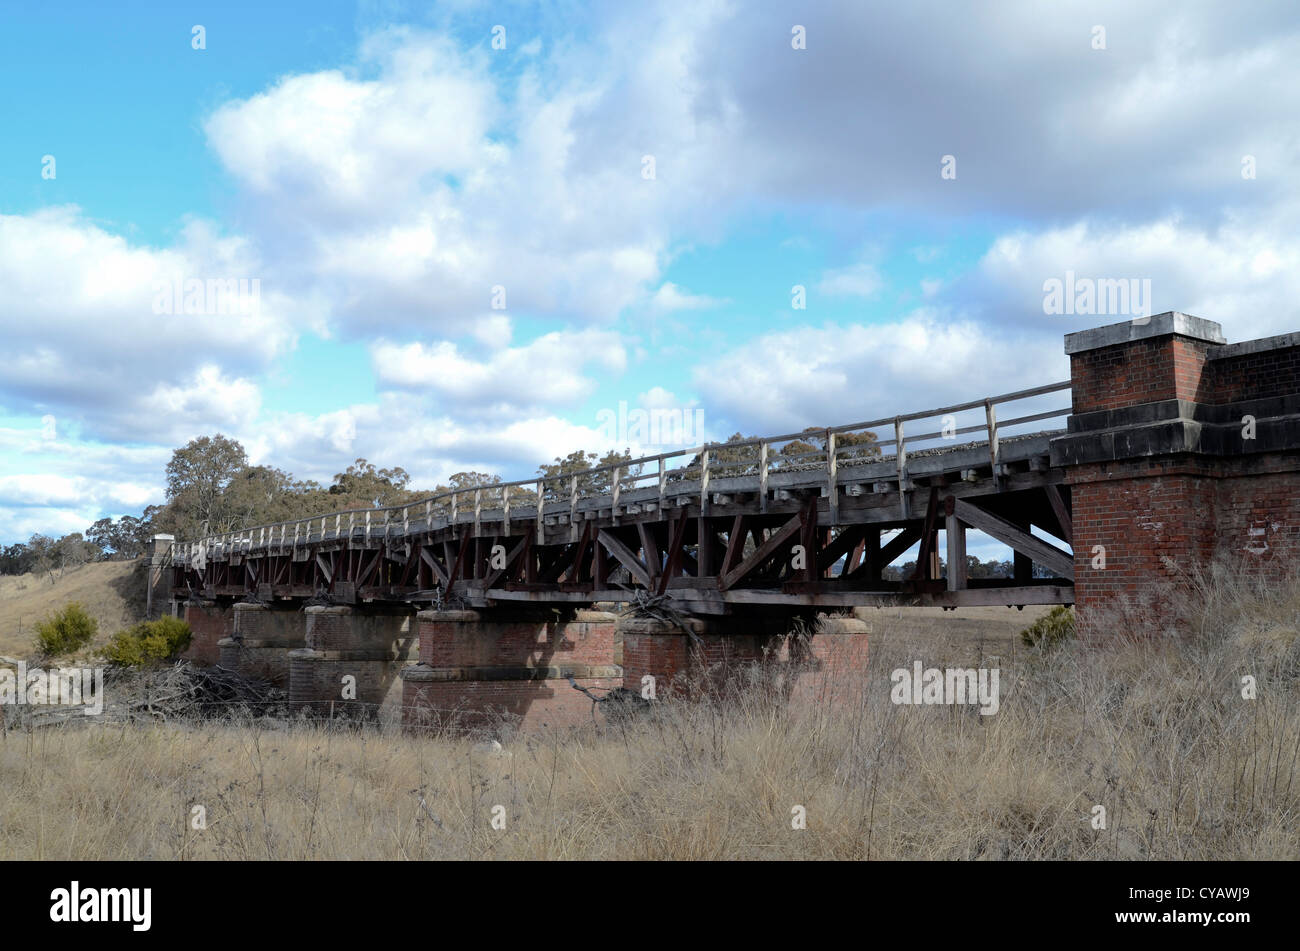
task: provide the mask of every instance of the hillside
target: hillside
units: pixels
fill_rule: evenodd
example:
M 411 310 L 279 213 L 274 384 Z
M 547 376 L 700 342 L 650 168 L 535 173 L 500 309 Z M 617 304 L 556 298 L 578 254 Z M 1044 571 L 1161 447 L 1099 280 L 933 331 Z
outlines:
M 42 617 L 72 601 L 79 601 L 99 623 L 98 643 L 105 641 L 115 632 L 143 619 L 145 610 L 145 559 L 131 561 L 99 562 L 68 570 L 52 585 L 47 576 L 32 574 L 17 576 L 0 576 L 0 654 L 21 657 L 31 655 L 34 624 Z

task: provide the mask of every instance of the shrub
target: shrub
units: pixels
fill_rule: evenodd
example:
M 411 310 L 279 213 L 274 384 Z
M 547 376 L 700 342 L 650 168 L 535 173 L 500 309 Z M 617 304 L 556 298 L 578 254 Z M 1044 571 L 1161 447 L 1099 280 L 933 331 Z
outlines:
M 117 633 L 101 653 L 108 662 L 124 666 L 139 667 L 149 666 L 173 660 L 190 645 L 192 632 L 188 623 L 175 617 L 165 616 L 155 621 L 142 622 Z
M 88 614 L 79 602 L 70 602 L 59 611 L 37 623 L 36 628 L 36 646 L 43 655 L 53 657 L 75 651 L 91 642 L 98 630 L 98 622 Z
M 1021 632 L 1021 639 L 1027 646 L 1049 648 L 1075 636 L 1075 618 L 1073 608 L 1069 606 L 1059 605 Z

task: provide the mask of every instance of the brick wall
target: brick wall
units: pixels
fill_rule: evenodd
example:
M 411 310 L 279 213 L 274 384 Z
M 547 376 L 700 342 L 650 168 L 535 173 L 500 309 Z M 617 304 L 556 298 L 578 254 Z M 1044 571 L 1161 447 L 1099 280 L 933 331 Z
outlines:
M 592 718 L 592 701 L 558 674 L 567 669 L 572 672 L 577 683 L 598 693 L 620 685 L 614 616 L 598 610 L 579 610 L 572 619 L 542 619 L 501 612 L 455 611 L 424 611 L 417 616 L 420 667 L 408 669 L 403 678 L 402 697 L 404 720 L 413 725 L 441 724 L 463 727 L 507 726 L 528 731 L 548 726 L 568 726 Z
M 1289 346 L 1247 353 L 1238 356 L 1215 358 L 1210 364 L 1214 372 L 1213 402 L 1223 403 L 1268 397 L 1300 394 L 1300 347 Z
M 184 606 L 183 619 L 191 626 L 192 636 L 189 648 L 180 656 L 184 659 L 200 665 L 217 665 L 220 659 L 218 641 L 230 636 L 233 630 L 233 612 L 230 605 L 213 602 L 187 602 Z
M 289 652 L 305 646 L 306 619 L 304 613 L 296 608 L 281 608 L 258 604 L 238 603 L 233 606 L 233 635 L 219 644 L 221 665 L 251 677 L 266 679 L 280 686 L 288 686 L 290 670 Z
M 1178 336 L 1160 336 L 1104 347 L 1073 355 L 1071 363 L 1073 413 L 1079 414 L 1171 399 L 1199 400 L 1208 393 L 1211 385 L 1205 371 L 1207 354 L 1213 344 Z
M 1222 456 L 1219 449 L 1190 451 L 1194 441 L 1169 454 L 1089 463 L 1068 468 L 1074 534 L 1076 603 L 1084 623 L 1122 601 L 1148 604 L 1147 619 L 1167 622 L 1174 584 L 1217 557 L 1233 567 L 1272 573 L 1287 571 L 1300 562 L 1300 453 L 1278 445 L 1278 452 L 1249 452 L 1247 444 Z M 1197 404 L 1220 405 L 1300 394 L 1300 337 L 1293 335 L 1229 346 L 1172 333 L 1071 353 L 1075 414 L 1121 408 L 1177 398 Z M 1105 569 L 1093 568 L 1096 546 L 1105 547 Z
M 1071 485 L 1076 602 L 1083 617 L 1091 606 L 1105 605 L 1119 597 L 1136 600 L 1145 593 L 1152 594 L 1194 566 L 1204 564 L 1213 553 L 1216 531 L 1214 516 L 1217 480 L 1197 471 L 1195 467 L 1170 461 L 1141 461 L 1083 466 L 1070 473 Z M 1104 568 L 1092 567 L 1099 555 L 1104 555 Z
M 688 697 L 721 692 L 744 682 L 746 666 L 766 660 L 789 668 L 791 697 L 811 699 L 825 695 L 819 685 L 839 678 L 852 679 L 866 671 L 868 625 L 853 618 L 825 618 L 800 650 L 787 635 L 788 624 L 778 619 L 759 620 L 748 618 L 691 621 L 697 638 L 690 638 L 675 625 L 644 618 L 628 619 L 619 624 L 623 645 L 624 687 L 641 693 L 645 676 L 654 676 L 656 695 L 661 698 L 677 695 Z
M 405 682 L 403 703 L 406 722 L 414 726 L 450 726 L 468 728 L 490 728 L 502 725 L 525 732 L 535 732 L 544 728 L 573 726 L 593 721 L 593 701 L 572 687 L 566 680 L 549 679 L 537 681 L 499 681 L 432 683 Z M 620 685 L 619 678 L 584 678 L 577 682 L 599 695 Z
M 421 612 L 419 619 L 420 662 L 433 667 L 539 666 L 569 664 L 609 664 L 614 662 L 615 622 L 613 617 L 602 613 L 582 611 L 574 620 L 551 620 L 497 619 L 474 612 Z

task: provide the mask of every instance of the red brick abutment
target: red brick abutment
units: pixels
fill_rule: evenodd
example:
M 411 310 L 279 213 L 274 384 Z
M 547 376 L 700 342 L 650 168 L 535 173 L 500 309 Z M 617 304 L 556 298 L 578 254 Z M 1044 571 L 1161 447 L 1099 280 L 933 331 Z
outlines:
M 1064 433 L 1052 439 L 1050 461 L 1069 489 L 1076 606 L 1085 629 L 1113 609 L 1144 605 L 1151 627 L 1175 626 L 1176 612 L 1164 610 L 1189 575 L 1217 560 L 1249 572 L 1280 576 L 1294 571 L 1300 551 L 1300 333 L 1227 345 L 1217 323 L 1176 312 L 1067 334 L 1064 346 L 1071 359 L 1072 411 Z M 773 612 L 668 621 L 612 612 L 613 605 L 554 608 L 500 606 L 473 610 L 418 610 L 413 606 L 373 603 L 309 606 L 288 599 L 265 604 L 191 600 L 182 607 L 195 635 L 188 656 L 273 680 L 288 689 L 290 701 L 311 709 L 361 713 L 411 725 L 511 726 L 527 730 L 581 723 L 593 717 L 592 697 L 621 687 L 640 698 L 690 697 L 719 689 L 761 658 L 787 665 L 792 696 L 834 697 L 866 664 L 868 629 L 852 617 L 808 617 L 811 636 L 790 637 L 790 615 Z

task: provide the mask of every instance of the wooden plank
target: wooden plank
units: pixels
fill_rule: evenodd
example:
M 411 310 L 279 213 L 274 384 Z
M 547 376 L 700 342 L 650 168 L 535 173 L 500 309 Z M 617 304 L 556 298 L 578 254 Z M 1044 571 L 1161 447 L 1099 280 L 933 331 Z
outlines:
M 819 559 L 817 521 L 817 505 L 815 497 L 809 499 L 805 509 L 801 512 L 800 543 L 804 549 L 805 566 L 802 573 L 804 582 L 814 583 L 823 572 L 819 567 Z
M 865 537 L 860 537 L 852 551 L 847 555 L 846 560 L 841 570 L 841 576 L 846 576 L 855 571 L 862 562 L 863 558 L 866 553 L 867 545 L 867 541 Z
M 568 580 L 573 583 L 577 583 L 581 581 L 589 550 L 595 545 L 595 539 L 596 527 L 594 521 L 585 524 Z
M 936 537 L 936 526 L 939 504 L 939 489 L 933 484 L 930 488 L 930 496 L 928 501 L 916 566 L 912 575 L 912 580 L 931 579 L 931 555 L 935 553 L 934 548 Z
M 901 533 L 884 545 L 880 547 L 877 571 L 882 571 L 907 550 L 921 538 L 921 526 L 911 525 L 903 529 Z
M 955 502 L 955 515 L 968 525 L 987 534 L 1025 556 L 1057 573 L 1061 577 L 1074 581 L 1073 556 L 1019 528 L 1007 519 L 981 509 L 966 501 L 957 498 Z
M 448 584 L 448 576 L 447 572 L 437 560 L 430 554 L 428 550 L 422 547 L 420 553 L 421 560 L 430 567 L 445 588 Z
M 1044 489 L 1061 531 L 1060 537 L 1068 544 L 1073 545 L 1072 528 L 1072 520 L 1057 485 L 1049 484 Z
M 541 582 L 547 584 L 557 582 L 558 578 L 566 571 L 578 552 L 577 541 L 564 547 L 547 567 L 541 573 Z
M 662 571 L 662 561 L 654 535 L 652 527 L 643 520 L 637 523 L 637 528 L 643 552 L 645 563 L 650 570 L 652 578 L 657 580 Z
M 719 589 L 724 591 L 729 589 L 762 564 L 803 528 L 806 520 L 801 514 L 789 520 L 777 530 L 773 532 L 761 546 L 739 565 L 729 571 L 725 571 L 719 579 Z M 809 561 L 815 565 L 815 557 Z
M 528 539 L 521 539 L 507 555 L 506 562 L 504 568 L 494 569 L 486 578 L 483 585 L 483 589 L 490 589 L 508 572 L 511 567 L 528 546 Z
M 830 568 L 843 556 L 852 552 L 856 548 L 860 550 L 864 533 L 864 529 L 860 526 L 851 526 L 841 530 L 838 536 L 828 545 L 823 548 L 817 559 L 817 566 L 820 572 Z M 845 571 L 852 571 L 850 565 L 846 562 Z
M 728 538 L 727 547 L 720 573 L 724 575 L 733 569 L 739 562 L 743 553 L 745 538 L 747 534 L 747 518 L 744 514 L 735 516 L 732 528 Z
M 898 483 L 900 511 L 902 518 L 906 519 L 910 517 L 907 493 L 907 458 L 903 420 L 900 416 L 894 420 L 895 437 L 896 467 Z
M 718 546 L 717 538 L 712 529 L 707 518 L 701 515 L 697 519 L 697 577 L 705 577 L 712 576 L 715 559 L 715 552 Z
M 947 587 L 950 592 L 964 590 L 967 585 L 967 572 L 965 527 L 955 514 L 946 515 L 945 530 L 947 553 Z
M 995 404 L 990 400 L 985 400 L 986 418 L 986 424 L 988 432 L 988 444 L 992 475 L 995 485 L 1001 486 L 999 470 L 1000 456 L 1000 445 Z
M 652 589 L 650 573 L 626 544 L 615 536 L 603 529 L 598 532 L 597 537 L 600 543 L 622 564 L 632 573 L 633 577 L 648 589 Z
M 836 433 L 828 431 L 826 439 L 827 494 L 829 501 L 829 519 L 832 526 L 838 524 L 839 508 L 838 474 L 837 441 Z
M 659 579 L 657 594 L 661 595 L 665 593 L 668 582 L 677 575 L 680 570 L 685 536 L 686 522 L 686 510 L 683 508 L 675 522 L 670 538 L 666 565 Z
M 449 586 L 461 578 L 464 562 L 470 546 L 470 530 L 467 525 L 462 531 L 459 547 L 449 574 Z

